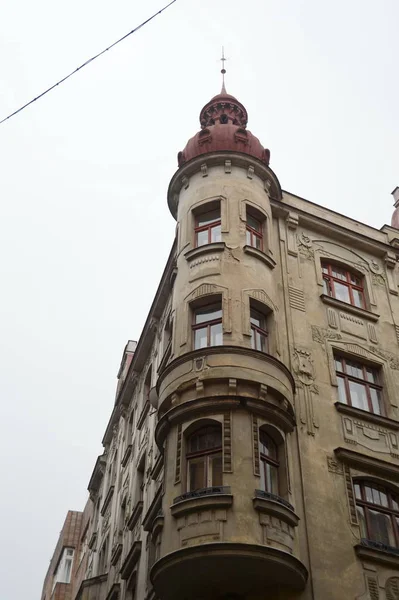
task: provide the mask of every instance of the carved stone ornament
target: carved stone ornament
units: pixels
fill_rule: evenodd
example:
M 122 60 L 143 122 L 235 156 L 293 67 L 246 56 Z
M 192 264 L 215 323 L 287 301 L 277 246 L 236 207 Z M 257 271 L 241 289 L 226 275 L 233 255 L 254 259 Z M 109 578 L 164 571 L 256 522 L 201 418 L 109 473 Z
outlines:
M 327 461 L 328 471 L 335 474 L 342 475 L 344 474 L 343 465 L 334 458 L 336 457 L 331 456 L 327 456 Z
M 388 361 L 390 367 L 394 370 L 399 370 L 399 359 L 398 355 L 381 349 L 374 346 L 368 346 L 368 350 L 372 353 Z
M 378 274 L 372 273 L 371 277 L 373 285 L 385 286 L 386 282 L 385 283 L 385 278 L 383 274 Z
M 326 329 L 316 326 L 311 325 L 312 333 L 312 339 L 317 342 L 323 344 L 327 340 L 342 340 L 342 335 L 338 332 Z
M 308 259 L 313 259 L 314 257 L 314 250 L 312 247 L 312 243 L 311 239 L 302 232 L 301 234 L 297 235 L 297 240 L 298 250 L 301 255 L 305 258 Z
M 399 577 L 392 577 L 387 580 L 385 588 L 387 600 L 399 600 Z
M 310 352 L 306 350 L 302 349 L 294 348 L 294 370 L 299 380 L 303 385 L 311 387 L 313 392 L 318 393 L 318 390 L 314 383 L 315 377 L 315 373 L 314 369 L 313 360 Z

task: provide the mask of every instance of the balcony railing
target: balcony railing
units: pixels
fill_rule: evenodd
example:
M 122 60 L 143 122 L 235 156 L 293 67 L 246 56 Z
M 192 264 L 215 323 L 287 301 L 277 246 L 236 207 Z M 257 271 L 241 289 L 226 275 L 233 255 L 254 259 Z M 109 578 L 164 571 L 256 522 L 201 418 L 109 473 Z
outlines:
M 274 501 L 280 504 L 293 511 L 294 511 L 294 507 L 287 501 L 281 497 L 275 494 L 261 490 L 257 489 L 255 491 L 255 497 Z
M 225 494 L 231 494 L 230 486 L 211 486 L 213 487 L 202 488 L 197 490 L 191 491 L 174 498 L 173 503 L 174 504 L 185 500 L 202 497 L 210 495 Z
M 384 544 L 384 543 L 371 540 L 362 537 L 361 541 L 361 545 L 366 547 L 369 548 L 399 555 L 399 548 Z

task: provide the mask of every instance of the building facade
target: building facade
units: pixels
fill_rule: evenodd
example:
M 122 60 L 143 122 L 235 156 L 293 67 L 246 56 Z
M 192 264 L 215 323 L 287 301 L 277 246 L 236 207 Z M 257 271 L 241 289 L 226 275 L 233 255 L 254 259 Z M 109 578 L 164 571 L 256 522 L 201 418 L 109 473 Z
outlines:
M 128 342 L 123 355 L 114 407 L 103 439 L 104 452 L 96 462 L 88 487 L 87 525 L 81 530 L 79 561 L 71 581 L 71 600 L 176 600 L 232 598 L 250 600 L 395 600 L 399 598 L 399 327 L 398 274 L 399 230 L 389 225 L 377 230 L 282 190 L 278 178 L 269 165 L 270 153 L 247 128 L 247 109 L 223 88 L 200 112 L 201 129 L 178 155 L 178 168 L 169 185 L 168 204 L 177 225 L 175 240 L 139 342 Z M 51 577 L 58 559 L 52 562 L 41 600 L 54 599 Z

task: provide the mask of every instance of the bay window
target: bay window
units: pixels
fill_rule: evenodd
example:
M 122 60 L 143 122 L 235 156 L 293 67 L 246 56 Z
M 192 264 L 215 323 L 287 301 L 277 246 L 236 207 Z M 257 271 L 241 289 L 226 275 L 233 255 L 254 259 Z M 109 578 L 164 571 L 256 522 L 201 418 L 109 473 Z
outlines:
M 279 463 L 278 458 L 278 449 L 276 444 L 272 438 L 264 431 L 260 429 L 259 436 L 260 470 L 260 490 L 279 495 L 278 476 Z

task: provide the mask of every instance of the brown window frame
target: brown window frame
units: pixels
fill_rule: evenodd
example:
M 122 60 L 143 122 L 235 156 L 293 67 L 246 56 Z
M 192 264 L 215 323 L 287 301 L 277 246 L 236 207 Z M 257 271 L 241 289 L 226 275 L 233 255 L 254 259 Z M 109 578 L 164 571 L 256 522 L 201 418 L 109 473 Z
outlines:
M 223 336 L 223 314 L 222 301 L 218 302 L 214 302 L 208 305 L 201 306 L 194 309 L 193 312 L 192 331 L 193 343 L 192 345 L 193 349 L 200 349 L 195 347 L 195 332 L 200 329 L 207 329 L 207 345 L 204 347 L 211 347 L 211 328 L 213 325 L 222 324 L 222 338 Z M 222 314 L 220 318 L 212 319 L 208 321 L 204 321 L 200 323 L 195 323 L 196 315 L 202 310 L 209 310 L 214 307 L 218 307 Z
M 222 457 L 223 453 L 222 448 L 222 425 L 207 425 L 200 428 L 193 432 L 187 439 L 186 466 L 187 464 L 187 491 L 195 491 L 195 489 L 203 489 L 201 488 L 197 488 L 191 489 L 190 474 L 190 461 L 191 461 L 203 458 L 204 466 L 204 479 L 206 483 L 209 483 L 210 474 L 209 471 L 209 458 L 218 454 Z M 190 445 L 193 438 L 200 433 L 204 432 L 207 430 L 217 431 L 220 436 L 220 445 L 197 451 L 189 452 Z M 211 485 L 206 485 L 203 487 L 213 487 L 214 482 L 211 482 Z
M 260 351 L 267 353 L 269 349 L 268 332 L 266 328 L 266 322 L 267 320 L 264 314 L 252 307 L 250 307 L 250 319 L 251 339 L 251 345 L 252 349 Z M 256 333 L 263 337 L 265 341 L 265 349 L 259 348 L 256 347 Z M 251 320 L 253 318 L 257 318 L 251 315 L 256 314 L 259 320 L 265 327 L 256 326 Z
M 356 506 L 363 507 L 367 537 L 366 539 L 382 543 L 373 532 L 373 527 L 370 516 L 370 510 L 388 515 L 390 516 L 392 529 L 395 540 L 395 547 L 399 548 L 399 496 L 382 484 L 380 485 L 368 480 L 353 480 Z M 386 495 L 388 503 L 388 507 L 367 500 L 365 488 L 370 488 Z M 359 486 L 361 498 L 358 497 L 356 487 Z M 396 510 L 393 505 L 394 501 L 398 507 Z
M 277 490 L 269 489 L 263 490 L 268 493 L 279 494 L 279 469 L 280 463 L 278 459 L 278 445 L 272 438 L 269 434 L 261 429 L 259 432 L 259 448 L 260 468 L 263 472 L 264 480 L 265 484 L 265 488 L 267 488 L 267 466 L 269 465 L 276 469 L 277 486 Z M 261 446 L 265 444 L 262 443 L 262 437 L 264 436 L 270 440 L 274 446 L 277 459 L 274 459 L 265 454 L 261 450 Z
M 346 303 L 356 307 L 366 309 L 366 299 L 365 294 L 364 279 L 349 269 L 336 265 L 332 263 L 322 262 L 321 266 L 322 270 L 323 282 L 325 282 L 325 290 L 327 295 L 340 301 L 345 302 L 337 298 L 335 290 L 335 283 L 338 283 L 347 287 L 349 294 L 350 302 Z M 362 306 L 360 307 L 355 303 L 353 290 L 360 292 Z M 344 273 L 346 277 L 345 281 L 333 275 L 333 269 L 338 269 Z M 361 282 L 359 285 L 352 283 L 351 278 L 355 278 Z M 326 274 L 324 271 L 325 267 L 328 271 Z
M 221 226 L 221 209 L 220 204 L 218 208 L 210 209 L 200 213 L 195 216 L 195 225 L 194 229 L 195 239 L 195 247 L 200 247 L 207 244 L 198 245 L 198 234 L 204 231 L 208 231 L 208 244 L 217 243 L 218 242 L 212 242 L 212 230 L 217 227 Z M 214 212 L 218 211 L 219 215 L 219 219 L 215 219 L 215 220 L 205 225 L 199 225 L 199 221 L 202 217 L 208 213 Z
M 335 364 L 336 376 L 344 380 L 347 405 L 356 408 L 358 408 L 352 404 L 349 382 L 352 381 L 365 387 L 368 406 L 369 407 L 368 412 L 378 415 L 384 415 L 384 405 L 382 399 L 383 386 L 380 383 L 373 383 L 367 380 L 367 369 L 373 371 L 374 379 L 378 382 L 380 381 L 380 376 L 379 369 L 361 362 L 354 360 L 348 359 L 340 355 L 334 355 L 334 363 L 340 360 L 343 371 L 338 371 Z M 347 363 L 351 364 L 357 368 L 362 370 L 363 375 L 363 379 L 347 374 Z M 379 413 L 375 412 L 373 406 L 370 391 L 371 388 L 376 390 L 377 394 L 380 411 Z
M 248 231 L 250 235 L 250 239 L 249 244 L 247 238 L 247 234 L 246 237 L 246 244 L 263 252 L 264 246 L 264 222 L 255 216 L 247 210 L 246 221 L 246 235 Z M 257 230 L 248 224 L 248 216 L 259 224 L 259 230 Z M 256 239 L 260 239 L 260 248 L 256 244 Z

